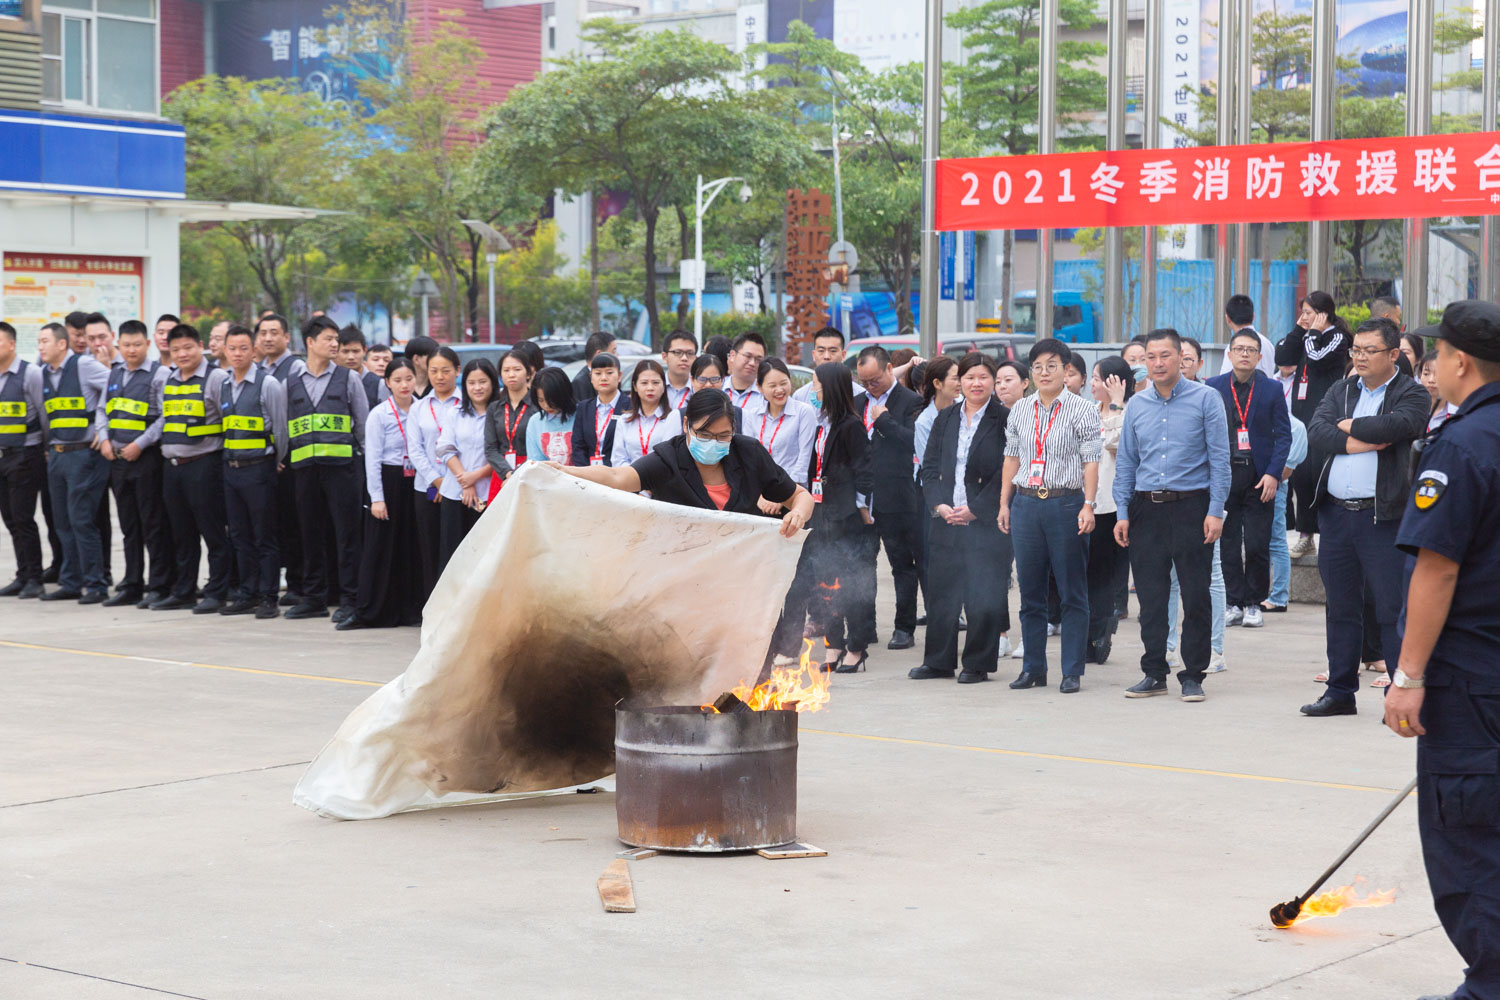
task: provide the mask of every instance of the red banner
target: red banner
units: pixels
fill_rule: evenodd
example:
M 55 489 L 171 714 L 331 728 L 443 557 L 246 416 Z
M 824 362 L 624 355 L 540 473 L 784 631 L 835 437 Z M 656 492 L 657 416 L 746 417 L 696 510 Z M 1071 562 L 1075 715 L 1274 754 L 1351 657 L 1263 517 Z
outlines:
M 936 176 L 938 230 L 1028 229 L 1500 215 L 1500 136 L 1499 132 L 1300 143 L 1201 147 L 939 160 Z

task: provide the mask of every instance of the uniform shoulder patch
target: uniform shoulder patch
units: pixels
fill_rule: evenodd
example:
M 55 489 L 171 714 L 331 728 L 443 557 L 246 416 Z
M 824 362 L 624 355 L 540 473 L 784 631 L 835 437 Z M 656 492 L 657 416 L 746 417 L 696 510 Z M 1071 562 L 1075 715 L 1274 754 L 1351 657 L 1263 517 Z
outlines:
M 1418 510 L 1425 511 L 1434 506 L 1441 498 L 1445 492 L 1449 482 L 1446 474 L 1442 470 L 1423 470 L 1416 478 L 1415 483 L 1414 503 Z

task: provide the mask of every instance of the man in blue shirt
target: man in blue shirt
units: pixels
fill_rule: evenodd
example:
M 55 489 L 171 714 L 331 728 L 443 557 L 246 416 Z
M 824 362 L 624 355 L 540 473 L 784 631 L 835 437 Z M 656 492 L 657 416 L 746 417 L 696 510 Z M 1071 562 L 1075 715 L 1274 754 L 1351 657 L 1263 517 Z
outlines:
M 1222 398 L 1216 390 L 1181 376 L 1181 339 L 1176 331 L 1165 327 L 1147 333 L 1145 362 L 1152 385 L 1132 396 L 1126 408 L 1113 486 L 1117 507 L 1116 542 L 1128 548 L 1140 609 L 1143 679 L 1126 691 L 1126 697 L 1139 698 L 1167 694 L 1167 604 L 1173 567 L 1177 570 L 1184 610 L 1181 651 L 1183 668 L 1179 675 L 1183 701 L 1204 701 L 1202 682 L 1209 664 L 1212 615 L 1210 584 L 1214 546 L 1221 534 L 1230 480 L 1228 423 Z
M 1397 662 L 1400 644 L 1397 626 L 1401 603 L 1401 556 L 1394 545 L 1409 486 L 1409 451 L 1411 442 L 1423 435 L 1430 398 L 1419 384 L 1396 370 L 1401 335 L 1392 322 L 1384 319 L 1367 321 L 1355 331 L 1351 355 L 1356 373 L 1332 386 L 1319 404 L 1308 428 L 1309 450 L 1327 455 L 1315 492 L 1321 541 L 1317 558 L 1326 596 L 1325 610 L 1328 680 L 1325 695 L 1300 710 L 1307 716 L 1356 715 L 1365 591 L 1368 587 L 1381 636 L 1382 654 L 1390 668 Z
M 1500 996 L 1500 804 L 1500 721 L 1495 692 L 1500 691 L 1500 538 L 1500 306 L 1470 300 L 1452 304 L 1444 312 L 1439 329 L 1418 332 L 1439 337 L 1435 375 L 1443 398 L 1460 404 L 1457 412 L 1430 438 L 1418 461 L 1414 488 L 1408 492 L 1396 544 L 1410 556 L 1399 665 L 1385 701 L 1385 724 L 1402 737 L 1417 737 L 1419 831 L 1435 908 L 1446 933 L 1468 966 L 1464 982 L 1449 1000 L 1478 1000 Z

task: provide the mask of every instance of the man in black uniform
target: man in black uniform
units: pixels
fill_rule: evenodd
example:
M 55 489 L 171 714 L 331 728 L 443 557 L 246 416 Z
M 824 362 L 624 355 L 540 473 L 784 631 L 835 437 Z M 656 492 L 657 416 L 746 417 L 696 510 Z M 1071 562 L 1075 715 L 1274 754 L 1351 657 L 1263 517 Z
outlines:
M 1500 997 L 1500 632 L 1496 628 L 1500 587 L 1500 316 L 1500 305 L 1468 300 L 1448 306 L 1438 327 L 1416 331 L 1437 338 L 1437 383 L 1443 398 L 1460 406 L 1430 439 L 1417 459 L 1415 480 L 1396 544 L 1410 555 L 1399 666 L 1385 702 L 1385 722 L 1398 736 L 1418 736 L 1419 828 L 1435 909 L 1450 940 L 1468 965 L 1465 981 L 1447 1000 L 1495 1000 Z
M 292 607 L 303 603 L 303 560 L 293 473 L 283 465 L 277 471 L 277 538 L 279 557 L 285 572 L 286 594 L 280 599 L 280 607 Z M 291 339 L 287 320 L 277 313 L 266 313 L 259 318 L 255 326 L 256 348 L 261 357 L 259 366 L 285 386 L 304 369 L 304 362 L 291 351 Z

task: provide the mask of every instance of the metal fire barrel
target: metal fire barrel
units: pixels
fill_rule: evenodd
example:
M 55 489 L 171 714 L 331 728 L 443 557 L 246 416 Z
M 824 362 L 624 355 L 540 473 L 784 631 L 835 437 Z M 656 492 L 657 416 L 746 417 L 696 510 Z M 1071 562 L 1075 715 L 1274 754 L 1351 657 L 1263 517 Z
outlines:
M 688 706 L 634 708 L 621 705 L 616 711 L 616 797 L 619 840 L 630 846 L 703 853 L 749 850 L 782 845 L 796 840 L 797 713 L 788 709 L 719 714 Z

